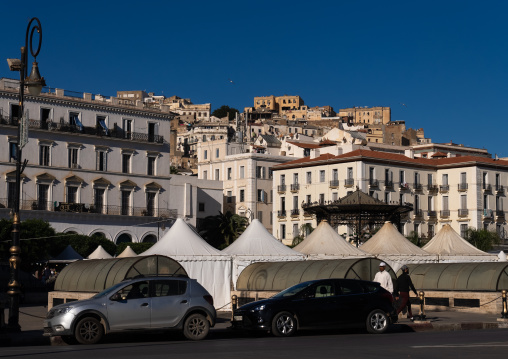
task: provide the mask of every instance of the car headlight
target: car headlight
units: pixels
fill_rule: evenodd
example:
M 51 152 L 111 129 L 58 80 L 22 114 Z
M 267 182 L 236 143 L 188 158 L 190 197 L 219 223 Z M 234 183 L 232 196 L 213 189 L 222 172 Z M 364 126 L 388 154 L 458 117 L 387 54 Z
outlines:
M 257 306 L 252 309 L 252 312 L 261 311 L 263 311 L 266 307 L 266 305 L 262 304 L 264 305 L 261 305 Z
M 57 316 L 65 314 L 71 311 L 72 309 L 72 307 L 62 307 L 64 308 L 59 308 L 54 310 L 53 316 Z

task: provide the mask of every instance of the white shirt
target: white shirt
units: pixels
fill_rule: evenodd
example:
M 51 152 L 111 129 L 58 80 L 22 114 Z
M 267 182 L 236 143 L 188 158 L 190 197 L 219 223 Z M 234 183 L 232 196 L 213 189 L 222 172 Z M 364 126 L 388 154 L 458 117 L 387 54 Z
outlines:
M 376 282 L 380 283 L 382 288 L 386 289 L 388 292 L 393 293 L 393 284 L 392 279 L 389 273 L 385 270 L 384 271 L 380 272 L 382 271 L 377 272 L 373 280 L 375 282 Z

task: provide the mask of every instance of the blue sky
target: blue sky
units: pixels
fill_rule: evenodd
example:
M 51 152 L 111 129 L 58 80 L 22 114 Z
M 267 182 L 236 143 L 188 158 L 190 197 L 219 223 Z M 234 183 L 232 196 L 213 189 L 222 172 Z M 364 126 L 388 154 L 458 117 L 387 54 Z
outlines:
M 300 95 L 308 106 L 331 105 L 336 109 L 353 106 L 392 106 L 392 120 L 405 120 L 408 128 L 424 128 L 426 136 L 437 142 L 452 142 L 487 149 L 494 155 L 508 156 L 506 112 L 508 89 L 508 29 L 506 22 L 508 3 L 501 1 L 267 1 L 92 1 L 83 2 L 65 1 L 13 1 L 2 4 L 0 63 L 0 77 L 16 78 L 17 74 L 9 72 L 5 59 L 19 56 L 29 18 L 38 16 L 43 26 L 43 43 L 38 60 L 41 73 L 50 87 L 114 96 L 117 90 L 145 90 L 168 96 L 176 95 L 190 99 L 195 103 L 212 103 L 213 109 L 225 104 L 240 109 L 253 105 L 253 96 L 276 95 Z

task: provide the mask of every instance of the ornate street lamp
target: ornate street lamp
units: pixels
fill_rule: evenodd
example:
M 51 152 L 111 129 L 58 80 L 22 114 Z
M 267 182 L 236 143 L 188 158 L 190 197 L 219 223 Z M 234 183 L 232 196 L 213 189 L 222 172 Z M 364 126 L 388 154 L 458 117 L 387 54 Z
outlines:
M 16 167 L 15 188 L 13 210 L 12 244 L 9 251 L 11 255 L 9 260 L 10 270 L 10 279 L 7 293 L 10 297 L 8 327 L 12 330 L 20 330 L 19 321 L 19 310 L 20 288 L 19 277 L 20 255 L 21 251 L 20 246 L 20 218 L 19 214 L 20 194 L 20 179 L 27 161 L 22 164 L 22 149 L 28 140 L 28 119 L 24 114 L 23 101 L 24 103 L 24 90 L 26 85 L 30 94 L 36 96 L 41 93 L 42 87 L 46 85 L 43 77 L 40 76 L 36 57 L 39 53 L 42 41 L 42 28 L 39 19 L 35 17 L 30 20 L 27 28 L 25 42 L 25 46 L 21 48 L 21 59 L 7 59 L 8 64 L 11 71 L 19 71 L 20 75 L 19 100 L 18 129 L 18 137 L 16 147 Z M 29 77 L 27 75 L 27 66 L 28 58 L 27 49 L 30 44 L 29 50 L 34 59 L 33 66 Z M 35 30 L 39 34 L 38 39 L 38 45 L 35 52 L 33 50 L 33 37 Z M 30 43 L 28 41 L 30 33 Z

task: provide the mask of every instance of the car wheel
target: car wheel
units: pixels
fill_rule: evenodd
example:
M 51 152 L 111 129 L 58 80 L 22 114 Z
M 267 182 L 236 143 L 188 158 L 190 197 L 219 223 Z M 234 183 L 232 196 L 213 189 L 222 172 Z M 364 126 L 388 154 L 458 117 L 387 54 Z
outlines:
M 183 333 L 185 337 L 191 340 L 202 340 L 207 336 L 209 331 L 210 325 L 208 321 L 203 315 L 199 314 L 192 314 L 185 320 Z
M 99 342 L 102 338 L 104 334 L 104 329 L 100 321 L 92 317 L 85 317 L 78 322 L 75 329 L 75 337 L 78 342 L 82 344 L 95 344 Z
M 296 332 L 296 321 L 294 317 L 291 313 L 287 312 L 280 312 L 273 318 L 272 325 L 272 331 L 273 335 L 281 337 L 288 337 L 292 335 Z
M 368 332 L 374 334 L 380 334 L 385 332 L 388 328 L 389 323 L 389 319 L 387 315 L 384 311 L 380 310 L 374 310 L 367 315 L 366 323 L 366 327 Z

